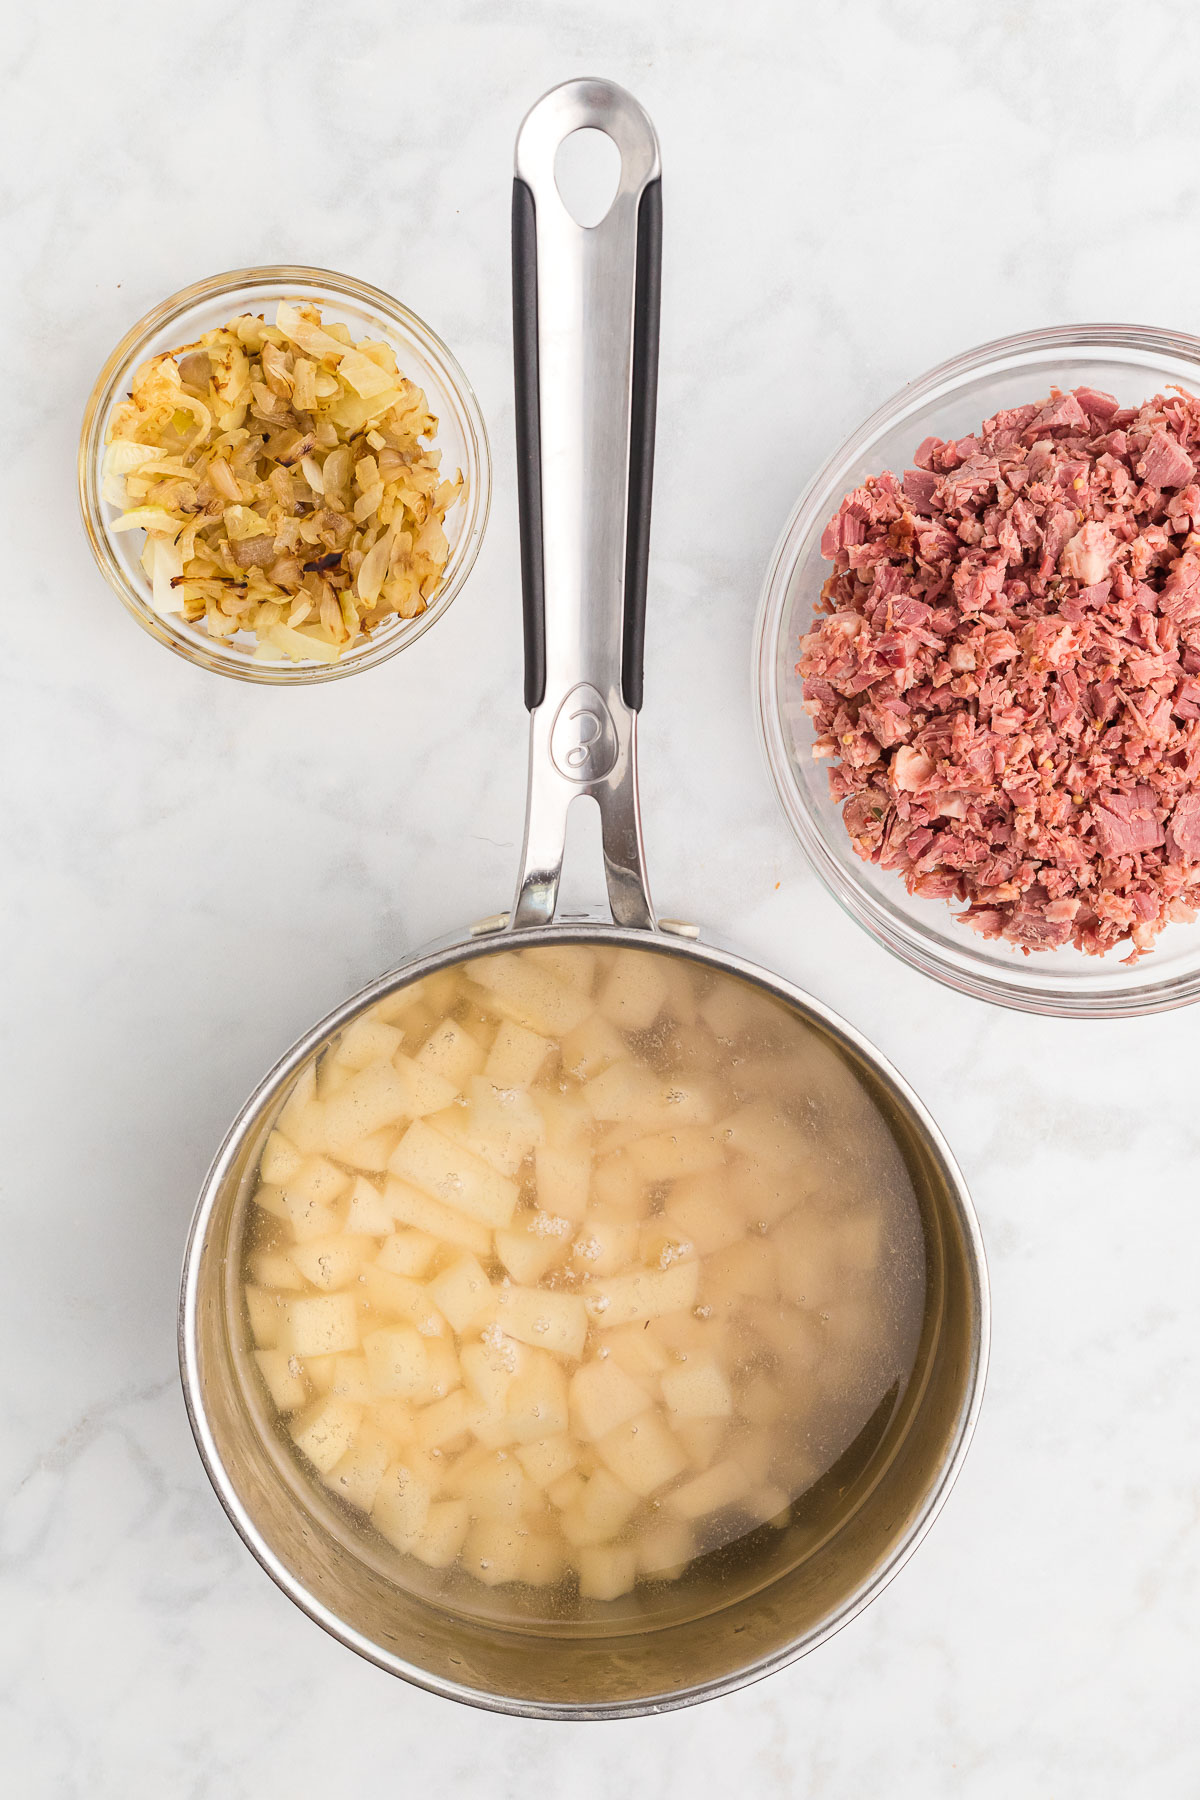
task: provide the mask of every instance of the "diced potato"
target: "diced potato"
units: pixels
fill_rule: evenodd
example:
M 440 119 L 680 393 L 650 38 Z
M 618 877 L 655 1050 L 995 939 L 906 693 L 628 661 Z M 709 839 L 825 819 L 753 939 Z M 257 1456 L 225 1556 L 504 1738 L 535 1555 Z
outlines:
M 658 1335 L 647 1330 L 641 1325 L 630 1325 L 605 1332 L 603 1345 L 612 1359 L 637 1380 L 649 1383 L 666 1368 L 671 1366 L 671 1360 Z
M 278 1349 L 261 1349 L 255 1351 L 254 1356 L 264 1383 L 277 1410 L 282 1414 L 287 1414 L 304 1405 L 308 1397 L 308 1388 L 299 1362 L 286 1351 Z
M 333 1204 L 350 1184 L 350 1176 L 322 1155 L 305 1158 L 287 1181 L 285 1192 L 290 1200 L 316 1203 L 327 1206 Z
M 638 1570 L 643 1576 L 665 1580 L 677 1580 L 695 1554 L 696 1548 L 693 1533 L 690 1526 L 680 1519 L 659 1518 L 640 1534 L 635 1547 Z
M 600 1467 L 588 1478 L 577 1498 L 564 1509 L 561 1524 L 564 1535 L 569 1543 L 577 1546 L 602 1542 L 617 1535 L 631 1518 L 638 1505 L 638 1496 L 609 1470 Z
M 348 1450 L 362 1419 L 362 1407 L 337 1396 L 322 1397 L 310 1408 L 291 1422 L 289 1429 L 296 1445 L 322 1473 L 329 1471 Z
M 668 1352 L 673 1363 L 690 1359 L 713 1360 L 723 1367 L 737 1360 L 739 1340 L 735 1329 L 725 1319 L 710 1313 L 706 1316 L 703 1308 L 666 1314 L 655 1324 L 654 1333 L 658 1341 Z
M 576 1467 L 579 1457 L 578 1448 L 569 1436 L 560 1435 L 517 1445 L 515 1454 L 524 1472 L 538 1488 L 547 1489 Z
M 638 1234 L 638 1244 L 636 1256 L 630 1260 L 652 1268 L 664 1269 L 679 1261 L 693 1261 L 698 1259 L 697 1248 L 690 1236 L 680 1230 L 664 1214 L 653 1218 L 642 1225 Z
M 302 1366 L 307 1380 L 314 1394 L 326 1395 L 332 1393 L 335 1381 L 339 1356 L 335 1354 L 310 1355 L 303 1359 Z
M 615 1025 L 596 1012 L 564 1037 L 561 1044 L 562 1066 L 567 1073 L 582 1082 L 590 1081 L 606 1069 L 628 1057 L 628 1047 Z
M 361 1354 L 342 1354 L 334 1357 L 332 1382 L 329 1391 L 363 1405 L 370 1403 L 374 1397 L 365 1359 Z
M 501 1087 L 526 1089 L 532 1085 L 544 1067 L 553 1047 L 546 1037 L 506 1020 L 501 1023 L 484 1064 L 483 1074 L 487 1081 Z
M 421 1069 L 440 1077 L 458 1092 L 462 1090 L 469 1078 L 480 1073 L 486 1059 L 485 1054 L 476 1040 L 454 1019 L 446 1019 L 436 1027 L 417 1052 L 415 1060 Z
M 662 1082 L 647 1066 L 627 1057 L 623 1060 L 612 1064 L 584 1084 L 581 1091 L 582 1098 L 595 1119 L 622 1123 L 636 1122 L 645 1117 L 656 1120 Z
M 317 1096 L 320 1101 L 326 1102 L 339 1092 L 349 1081 L 352 1071 L 332 1058 L 326 1056 L 318 1066 L 317 1075 Z
M 427 1523 L 431 1507 L 432 1487 L 404 1462 L 395 1462 L 385 1471 L 371 1508 L 371 1518 L 377 1530 L 398 1549 L 407 1550 L 420 1535 Z
M 598 957 L 595 949 L 586 945 L 558 945 L 539 948 L 537 959 L 540 964 L 559 980 L 587 994 L 591 994 L 598 965 Z
M 362 1267 L 359 1293 L 377 1318 L 390 1316 L 409 1322 L 428 1340 L 446 1335 L 448 1326 L 424 1282 L 391 1273 L 376 1262 Z
M 754 1489 L 740 1504 L 750 1517 L 764 1523 L 769 1523 L 777 1529 L 784 1529 L 791 1521 L 791 1498 L 783 1488 L 774 1483 L 766 1483 Z
M 286 1325 L 280 1342 L 294 1354 L 301 1357 L 329 1355 L 356 1349 L 359 1342 L 359 1326 L 354 1296 L 346 1292 L 298 1296 L 290 1299 L 286 1307 Z
M 645 1212 L 649 1185 L 624 1153 L 600 1157 L 593 1165 L 591 1187 L 593 1201 L 602 1206 L 624 1210 L 639 1217 Z
M 443 1109 L 453 1101 L 459 1091 L 459 1084 L 437 1069 L 399 1052 L 392 1060 L 392 1065 L 400 1079 L 403 1091 L 402 1115 L 407 1118 L 420 1118 Z M 467 1034 L 462 1033 L 468 1044 L 474 1044 Z
M 565 1550 L 559 1534 L 529 1532 L 523 1540 L 518 1579 L 528 1585 L 538 1587 L 553 1586 L 563 1579 L 567 1565 Z
M 601 986 L 596 1009 L 614 1024 L 626 1031 L 648 1030 L 656 1021 L 667 999 L 668 985 L 663 966 L 665 959 L 660 955 L 643 951 L 622 949 L 618 953 L 611 968 Z
M 766 1238 L 744 1238 L 725 1250 L 705 1258 L 703 1263 L 702 1292 L 704 1302 L 715 1307 L 739 1307 L 744 1299 L 751 1296 L 772 1297 L 777 1291 L 780 1258 L 777 1248 Z
M 391 1058 L 375 1060 L 352 1075 L 341 1089 L 325 1103 L 326 1142 L 335 1156 L 361 1139 L 409 1116 L 407 1106 L 407 1085 Z
M 455 1471 L 447 1482 L 449 1490 L 465 1501 L 472 1517 L 515 1521 L 521 1510 L 527 1482 L 519 1464 L 504 1451 L 489 1452 L 486 1460 L 474 1465 L 461 1477 Z
M 281 1186 L 286 1185 L 289 1178 L 298 1171 L 304 1160 L 304 1154 L 277 1129 L 270 1134 L 263 1152 L 259 1170 L 259 1180 L 265 1183 Z
M 460 1554 L 470 1526 L 470 1516 L 465 1503 L 460 1500 L 435 1501 L 429 1508 L 424 1527 L 409 1543 L 410 1553 L 428 1566 L 441 1569 L 450 1566 Z
M 379 1018 L 367 1014 L 352 1022 L 345 1030 L 331 1060 L 351 1071 L 361 1070 L 373 1062 L 390 1060 L 400 1048 L 403 1040 L 403 1032 Z
M 525 1347 L 495 1331 L 487 1333 L 481 1341 L 464 1345 L 460 1357 L 463 1380 L 471 1393 L 491 1411 L 503 1412 L 508 1390 L 516 1374 L 526 1365 L 529 1353 Z
M 665 980 L 667 991 L 666 1007 L 677 1026 L 692 1027 L 700 1016 L 695 984 L 696 969 L 679 957 L 667 956 L 660 958 L 661 972 Z
M 763 1161 L 735 1155 L 725 1174 L 725 1184 L 728 1201 L 750 1229 L 761 1232 L 773 1226 L 796 1206 L 798 1201 L 803 1203 L 806 1190 L 811 1183 L 810 1172 L 801 1169 L 776 1166 Z
M 775 1437 L 768 1429 L 761 1427 L 739 1427 L 727 1444 L 727 1455 L 739 1464 L 750 1482 L 756 1486 L 765 1483 L 770 1474 L 775 1460 Z
M 539 1206 L 546 1214 L 567 1218 L 573 1222 L 581 1220 L 586 1212 L 592 1175 L 592 1159 L 587 1152 L 543 1145 L 534 1151 L 536 1192 Z
M 322 1149 L 324 1141 L 324 1107 L 316 1098 L 316 1065 L 309 1062 L 296 1078 L 292 1090 L 277 1119 L 277 1129 L 298 1149 L 305 1154 Z
M 533 1286 L 552 1269 L 563 1262 L 570 1246 L 571 1221 L 564 1217 L 555 1217 L 540 1211 L 523 1223 L 518 1219 L 517 1228 L 495 1232 L 495 1251 L 511 1278 L 520 1285 Z
M 615 1545 L 593 1545 L 580 1548 L 576 1557 L 580 1594 L 582 1598 L 609 1601 L 631 1590 L 635 1583 L 637 1571 L 635 1551 L 631 1548 Z
M 328 1291 L 344 1288 L 354 1281 L 366 1261 L 375 1255 L 375 1243 L 370 1237 L 343 1233 L 336 1235 L 310 1239 L 297 1245 L 291 1252 L 291 1260 L 304 1278 L 318 1288 Z
M 443 1397 L 461 1384 L 462 1374 L 458 1355 L 450 1336 L 436 1338 L 426 1337 L 426 1378 L 413 1396 L 419 1403 L 430 1403 Z
M 812 1159 L 811 1141 L 788 1120 L 777 1106 L 765 1101 L 748 1103 L 721 1121 L 720 1130 L 730 1150 L 766 1167 L 786 1171 L 799 1169 Z
M 586 1491 L 586 1479 L 578 1469 L 572 1469 L 549 1484 L 546 1493 L 547 1500 L 554 1506 L 565 1512 L 575 1507 Z
M 579 1295 L 514 1286 L 495 1289 L 495 1318 L 503 1332 L 523 1343 L 575 1359 L 582 1355 L 588 1324 L 588 1311 Z
M 376 1261 L 378 1266 L 392 1273 L 416 1279 L 426 1276 L 439 1251 L 439 1241 L 433 1234 L 423 1231 L 407 1229 L 390 1234 L 380 1247 Z
M 584 1103 L 578 1091 L 549 1091 L 543 1088 L 538 1090 L 537 1099 L 545 1130 L 547 1146 L 555 1150 L 586 1151 L 588 1139 L 593 1129 L 593 1116 Z
M 492 1245 L 492 1231 L 477 1220 L 468 1218 L 407 1182 L 392 1177 L 385 1184 L 383 1194 L 384 1202 L 393 1218 L 400 1223 L 428 1233 L 443 1242 L 466 1249 L 479 1256 L 488 1256 Z
M 692 1470 L 700 1473 L 714 1463 L 729 1434 L 729 1427 L 726 1419 L 678 1419 L 673 1416 L 672 1423 L 674 1432 L 682 1447 Z
M 728 1044 L 754 1028 L 756 1013 L 760 1012 L 761 1004 L 753 990 L 739 983 L 719 979 L 699 1003 L 698 1010 L 700 1017 L 721 1043 Z
M 650 1393 L 611 1357 L 583 1363 L 572 1376 L 569 1391 L 571 1426 L 576 1435 L 594 1443 L 622 1424 L 641 1415 L 651 1404 Z
M 581 989 L 558 980 L 536 961 L 511 951 L 474 960 L 469 967 L 469 976 L 487 991 L 490 1005 L 505 1018 L 545 1037 L 557 1039 L 580 1023 L 594 1009 L 590 996 Z
M 287 1224 L 294 1239 L 301 1243 L 317 1238 L 333 1235 L 341 1229 L 342 1222 L 340 1214 L 333 1206 L 292 1194 L 289 1190 L 269 1190 L 278 1196 L 278 1214 Z M 268 1191 L 263 1189 L 256 1198 L 260 1204 L 266 1204 L 264 1197 Z
M 472 1078 L 467 1085 L 470 1125 L 466 1143 L 502 1174 L 513 1175 L 535 1147 L 544 1141 L 544 1125 L 535 1097 L 523 1089 L 515 1087 L 499 1087 L 483 1076 Z
M 384 1203 L 381 1190 L 363 1176 L 358 1176 L 352 1184 L 345 1225 L 348 1234 L 382 1237 L 392 1232 L 393 1226 L 392 1216 Z
M 665 1495 L 662 1504 L 680 1517 L 691 1520 L 699 1518 L 739 1501 L 749 1492 L 752 1484 L 742 1468 L 736 1461 L 728 1458 Z
M 673 1130 L 685 1125 L 714 1123 L 720 1093 L 702 1079 L 678 1077 L 665 1078 L 629 1056 L 623 1061 L 612 1064 L 583 1085 L 579 1093 L 595 1119 L 635 1131 L 640 1126 L 642 1134 Z
M 377 1328 L 363 1337 L 363 1349 L 372 1386 L 378 1396 L 412 1396 L 422 1387 L 428 1372 L 427 1342 L 411 1324 Z
M 453 1445 L 455 1441 L 473 1433 L 479 1421 L 482 1410 L 479 1402 L 471 1397 L 465 1388 L 458 1387 L 443 1398 L 417 1412 L 414 1423 L 414 1437 L 418 1445 L 426 1451 Z
M 497 1446 L 533 1442 L 565 1432 L 568 1424 L 568 1398 L 566 1375 L 549 1353 L 537 1352 L 514 1377 L 506 1392 L 504 1417 L 497 1422 L 477 1423 L 476 1428 L 480 1441 Z
M 394 1449 L 386 1436 L 364 1423 L 359 1429 L 352 1444 L 324 1475 L 323 1479 L 330 1490 L 348 1503 L 365 1512 L 370 1512 L 385 1473 L 394 1458 Z
M 339 1160 L 357 1170 L 369 1174 L 380 1174 L 386 1171 L 389 1159 L 399 1140 L 400 1130 L 393 1126 L 354 1141 L 339 1152 Z
M 307 1283 L 288 1252 L 262 1249 L 252 1253 L 248 1259 L 250 1271 L 256 1283 L 262 1287 L 303 1292 Z
M 617 1427 L 598 1443 L 597 1448 L 607 1468 L 635 1494 L 648 1496 L 658 1491 L 683 1471 L 687 1460 L 682 1448 L 659 1416 L 649 1411 Z
M 719 1168 L 724 1160 L 724 1146 L 719 1135 L 711 1128 L 700 1125 L 681 1125 L 677 1129 L 647 1137 L 630 1144 L 625 1152 L 644 1180 L 650 1183 L 669 1181 Z
M 572 1245 L 572 1264 L 581 1273 L 598 1277 L 614 1275 L 636 1257 L 639 1243 L 639 1228 L 637 1222 L 625 1213 L 610 1207 L 593 1206 L 586 1214 L 580 1224 Z
M 744 1322 L 757 1332 L 769 1350 L 792 1370 L 817 1371 L 828 1355 L 828 1323 L 808 1310 L 782 1301 L 754 1299 L 746 1301 L 743 1311 Z
M 525 1536 L 516 1525 L 492 1518 L 478 1520 L 469 1528 L 461 1553 L 462 1566 L 485 1585 L 494 1586 L 520 1579 Z
M 419 1119 L 405 1132 L 390 1162 L 391 1172 L 456 1211 L 491 1228 L 508 1227 L 517 1203 L 518 1187 L 464 1147 L 453 1143 Z
M 680 1261 L 665 1269 L 645 1269 L 599 1281 L 589 1286 L 585 1299 L 587 1316 L 604 1329 L 655 1318 L 674 1311 L 689 1308 L 695 1303 L 699 1282 L 700 1265 L 696 1262 Z
M 745 1235 L 745 1221 L 723 1201 L 725 1182 L 722 1172 L 711 1171 L 686 1177 L 675 1184 L 665 1206 L 665 1222 L 692 1240 L 700 1256 L 705 1256 L 726 1248 Z
M 661 1390 L 669 1412 L 679 1419 L 705 1419 L 728 1418 L 734 1411 L 733 1395 L 724 1372 L 714 1359 L 689 1358 L 687 1362 L 666 1371 L 661 1378 Z
M 366 1409 L 365 1421 L 378 1430 L 392 1443 L 395 1451 L 415 1449 L 414 1433 L 416 1408 L 409 1402 L 396 1399 L 374 1400 Z
M 786 1403 L 776 1384 L 764 1373 L 760 1371 L 752 1376 L 741 1392 L 738 1404 L 738 1409 L 742 1417 L 754 1424 L 772 1425 L 780 1418 L 786 1409 Z
M 493 1298 L 493 1290 L 487 1274 L 474 1256 L 466 1251 L 430 1281 L 427 1286 L 429 1296 L 456 1333 L 464 1333 L 481 1315 L 490 1314 Z

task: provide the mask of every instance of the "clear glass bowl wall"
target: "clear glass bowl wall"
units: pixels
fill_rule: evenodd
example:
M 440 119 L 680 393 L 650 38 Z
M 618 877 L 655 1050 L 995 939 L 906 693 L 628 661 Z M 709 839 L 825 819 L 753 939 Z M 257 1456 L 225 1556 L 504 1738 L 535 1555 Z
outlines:
M 85 527 L 100 570 L 129 612 L 159 641 L 203 668 L 240 679 L 277 684 L 333 680 L 374 666 L 411 644 L 444 614 L 470 574 L 484 534 L 490 505 L 491 465 L 487 433 L 477 399 L 456 358 L 432 329 L 397 301 L 369 285 L 330 271 L 296 265 L 225 273 L 197 283 L 166 300 L 132 327 L 110 356 L 87 403 L 80 445 L 79 493 Z M 436 442 L 445 472 L 463 471 L 464 493 L 444 522 L 451 549 L 440 588 L 425 612 L 415 618 L 387 623 L 333 664 L 254 659 L 255 641 L 245 634 L 223 641 L 177 617 L 164 617 L 153 608 L 150 584 L 140 565 L 144 533 L 113 534 L 107 527 L 118 511 L 100 498 L 106 426 L 113 406 L 127 394 L 135 368 L 156 353 L 180 347 L 246 311 L 271 317 L 281 298 L 314 300 L 326 319 L 346 323 L 356 337 L 383 338 L 394 347 L 402 372 L 423 388 L 439 424 Z
M 771 562 L 759 610 L 755 641 L 755 685 L 760 735 L 771 776 L 788 821 L 816 870 L 837 900 L 876 940 L 914 967 L 963 993 L 1024 1010 L 1068 1017 L 1120 1017 L 1175 1008 L 1200 998 L 1200 923 L 1169 926 L 1152 952 L 1134 964 L 1123 963 L 1121 947 L 1101 958 L 1069 948 L 1026 954 L 1011 944 L 979 938 L 942 902 L 909 896 L 899 875 L 863 861 L 854 851 L 828 787 L 828 765 L 812 758 L 814 733 L 795 670 L 799 640 L 808 631 L 830 565 L 821 557 L 820 535 L 843 495 L 873 473 L 911 468 L 914 450 L 926 436 L 963 437 L 999 409 L 1038 400 L 1054 386 L 1066 389 L 1085 384 L 1113 392 L 1122 404 L 1137 405 L 1174 384 L 1200 394 L 1200 337 L 1132 325 L 1084 325 L 1043 330 L 993 342 L 959 356 L 909 384 L 868 419 L 821 470 L 792 513 Z

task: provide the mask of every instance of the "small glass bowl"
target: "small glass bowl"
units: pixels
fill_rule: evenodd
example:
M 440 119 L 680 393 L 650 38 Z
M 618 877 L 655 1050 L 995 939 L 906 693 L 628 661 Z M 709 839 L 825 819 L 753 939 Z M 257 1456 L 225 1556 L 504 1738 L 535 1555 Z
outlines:
M 132 327 L 109 357 L 87 402 L 81 434 L 78 475 L 81 510 L 92 551 L 104 576 L 133 617 L 161 643 L 203 668 L 238 679 L 275 684 L 324 682 L 370 668 L 411 644 L 444 614 L 464 584 L 479 552 L 491 502 L 491 461 L 487 433 L 476 396 L 455 357 L 428 325 L 389 295 L 350 277 L 317 268 L 277 266 L 228 272 L 194 284 L 160 304 Z M 313 300 L 326 318 L 347 324 L 354 335 L 385 339 L 395 348 L 401 372 L 423 388 L 439 425 L 435 441 L 447 475 L 461 468 L 465 487 L 444 521 L 450 552 L 439 590 L 425 612 L 411 619 L 386 622 L 334 663 L 255 658 L 256 641 L 248 632 L 221 640 L 178 617 L 165 617 L 153 607 L 151 585 L 140 566 L 144 532 L 112 533 L 107 527 L 118 511 L 100 498 L 106 427 L 113 406 L 128 393 L 134 370 L 151 355 L 186 344 L 244 312 L 272 315 L 280 298 Z
M 873 473 L 911 468 L 914 452 L 924 437 L 961 438 L 999 409 L 1038 400 L 1051 389 L 1090 385 L 1113 393 L 1123 405 L 1138 405 L 1173 383 L 1200 394 L 1200 337 L 1130 324 L 1061 326 L 1002 339 L 971 350 L 910 383 L 871 416 L 839 449 L 811 483 L 785 527 L 769 568 L 756 623 L 754 680 L 760 737 L 778 797 L 799 841 L 833 895 L 878 941 L 913 967 L 966 994 L 1029 1012 L 1073 1018 L 1124 1017 L 1168 1010 L 1200 999 L 1200 923 L 1169 925 L 1152 951 L 1132 965 L 1121 962 L 1129 949 L 1118 946 L 1101 958 L 1066 947 L 1029 954 L 1006 942 L 981 939 L 942 902 L 909 895 L 900 876 L 858 858 L 828 788 L 828 765 L 812 758 L 813 729 L 795 670 L 799 640 L 808 630 L 830 565 L 821 556 L 820 537 L 843 495 Z

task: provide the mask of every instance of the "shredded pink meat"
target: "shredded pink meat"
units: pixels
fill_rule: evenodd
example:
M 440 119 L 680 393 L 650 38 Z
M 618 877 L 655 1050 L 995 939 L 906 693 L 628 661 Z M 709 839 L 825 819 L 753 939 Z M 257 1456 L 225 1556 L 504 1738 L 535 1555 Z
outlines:
M 833 791 L 858 854 L 901 873 L 911 893 L 966 904 L 965 923 L 1030 950 L 1069 944 L 1093 954 L 1126 944 L 1130 962 L 1149 949 L 1168 922 L 1195 919 L 1200 892 L 1200 400 L 1181 391 L 1123 410 L 1112 396 L 1082 387 L 1039 403 L 1001 411 L 968 438 L 924 441 L 901 480 L 885 472 L 846 495 L 821 540 L 833 570 L 797 666 Z

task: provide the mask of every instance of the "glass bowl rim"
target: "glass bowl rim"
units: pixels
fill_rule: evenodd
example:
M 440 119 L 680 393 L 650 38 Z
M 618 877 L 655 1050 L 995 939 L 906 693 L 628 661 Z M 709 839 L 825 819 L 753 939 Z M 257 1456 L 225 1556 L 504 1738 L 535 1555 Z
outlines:
M 1154 980 L 1152 951 L 1146 961 L 1147 980 L 1108 991 L 1078 991 L 1063 985 L 1052 969 L 1040 970 L 1032 956 L 1010 976 L 971 966 L 969 958 L 982 953 L 966 940 L 961 964 L 925 943 L 902 917 L 886 913 L 868 887 L 833 852 L 791 774 L 777 674 L 780 628 L 801 545 L 828 505 L 832 490 L 845 491 L 845 469 L 868 452 L 879 437 L 929 402 L 947 396 L 984 370 L 994 374 L 1070 351 L 1120 351 L 1186 358 L 1200 371 L 1200 336 L 1165 328 L 1126 323 L 1100 322 L 1043 327 L 991 340 L 953 356 L 901 386 L 862 422 L 817 469 L 789 514 L 767 565 L 752 640 L 752 679 L 758 740 L 777 799 L 811 866 L 840 907 L 882 945 L 909 966 L 960 993 L 1012 1009 L 1045 1016 L 1078 1019 L 1138 1017 L 1172 1010 L 1200 1000 L 1200 967 Z
M 107 357 L 89 395 L 82 419 L 78 458 L 78 495 L 83 524 L 95 562 L 108 584 L 137 623 L 160 642 L 193 665 L 233 679 L 278 686 L 301 685 L 340 679 L 375 667 L 412 645 L 449 609 L 474 567 L 490 515 L 493 471 L 489 436 L 479 400 L 456 355 L 425 320 L 390 294 L 355 277 L 321 267 L 290 263 L 234 269 L 206 277 L 173 293 L 137 319 Z M 345 299 L 377 312 L 414 340 L 457 400 L 465 428 L 467 459 L 475 462 L 463 531 L 450 560 L 459 559 L 427 609 L 403 629 L 359 646 L 336 663 L 254 663 L 249 656 L 233 656 L 221 640 L 186 633 L 156 613 L 115 556 L 103 510 L 97 474 L 105 426 L 114 401 L 117 378 L 155 334 L 197 306 L 227 295 L 277 287 Z

